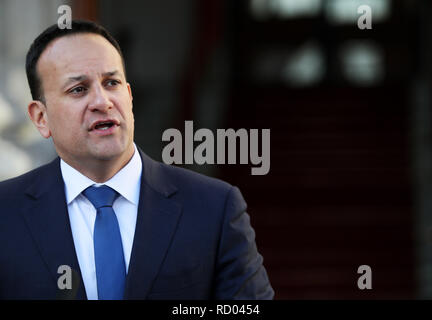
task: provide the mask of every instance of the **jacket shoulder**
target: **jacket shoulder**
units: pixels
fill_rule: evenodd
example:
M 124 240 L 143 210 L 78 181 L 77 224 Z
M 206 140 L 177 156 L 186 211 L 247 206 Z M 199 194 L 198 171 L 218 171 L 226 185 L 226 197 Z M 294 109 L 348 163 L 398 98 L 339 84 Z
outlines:
M 47 176 L 52 169 L 53 164 L 56 160 L 53 161 L 53 162 L 43 165 L 16 177 L 5 180 L 0 182 L 0 198 L 11 196 L 15 196 L 19 193 L 24 192 L 29 186 L 33 184 L 35 180 L 41 177 Z
M 162 171 L 164 172 L 167 179 L 179 189 L 187 189 L 187 190 L 199 193 L 204 192 L 228 192 L 233 186 L 227 182 L 224 181 L 217 178 L 207 176 L 203 174 L 184 168 L 172 165 L 168 165 L 163 163 L 159 163 Z

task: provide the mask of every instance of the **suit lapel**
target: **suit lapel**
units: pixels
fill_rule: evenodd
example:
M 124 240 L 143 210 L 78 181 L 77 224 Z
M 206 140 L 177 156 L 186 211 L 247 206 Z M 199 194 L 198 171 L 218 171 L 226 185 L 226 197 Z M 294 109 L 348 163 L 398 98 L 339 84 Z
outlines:
M 177 189 L 166 182 L 159 164 L 148 157 L 139 149 L 143 166 L 137 219 L 130 263 L 126 282 L 125 299 L 145 299 L 160 268 L 168 250 L 181 216 L 181 205 L 169 198 Z M 60 169 L 60 159 L 58 158 L 51 163 L 45 166 L 35 182 L 25 191 L 30 200 L 24 206 L 22 213 L 30 232 L 51 275 L 55 286 L 60 275 L 57 272 L 60 265 L 69 265 L 79 280 L 79 284 L 76 294 L 76 299 L 86 299 L 86 294 L 76 254 L 68 215 L 63 181 Z
M 141 186 L 137 220 L 131 257 L 127 278 L 125 297 L 127 299 L 145 299 L 160 268 L 171 242 L 181 215 L 181 206 L 168 197 L 177 190 L 173 186 L 166 184 L 166 180 L 161 175 L 162 173 L 158 163 L 147 157 L 140 149 L 140 153 L 143 165 L 143 171 L 141 179 Z
M 37 181 L 29 187 L 26 193 L 33 199 L 23 211 L 23 215 L 31 234 L 37 245 L 40 253 L 55 282 L 55 286 L 57 286 L 57 281 L 60 276 L 57 272 L 60 265 L 66 265 L 70 266 L 73 272 L 73 284 L 79 284 L 78 288 L 72 287 L 72 291 L 63 296 L 57 296 L 57 298 L 67 298 L 86 299 L 86 296 L 79 266 L 76 255 L 67 209 L 63 183 L 59 163 L 59 157 L 51 163 L 42 169 L 46 170 L 40 174 Z

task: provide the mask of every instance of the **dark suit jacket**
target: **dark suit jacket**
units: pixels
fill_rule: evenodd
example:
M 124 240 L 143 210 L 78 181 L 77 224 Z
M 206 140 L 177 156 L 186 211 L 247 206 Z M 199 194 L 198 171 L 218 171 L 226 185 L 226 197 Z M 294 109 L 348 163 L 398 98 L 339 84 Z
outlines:
M 263 259 L 257 250 L 245 203 L 238 189 L 224 182 L 183 169 L 154 161 L 140 151 L 143 167 L 139 205 L 135 234 L 126 283 L 125 299 L 272 299 L 274 294 L 262 263 Z M 52 162 L 18 177 L 0 183 L 0 299 L 87 299 L 74 246 L 65 198 L 64 185 L 60 169 L 60 158 Z M 72 289 L 59 290 L 57 282 L 61 274 L 57 272 L 60 265 L 69 265 L 74 273 Z

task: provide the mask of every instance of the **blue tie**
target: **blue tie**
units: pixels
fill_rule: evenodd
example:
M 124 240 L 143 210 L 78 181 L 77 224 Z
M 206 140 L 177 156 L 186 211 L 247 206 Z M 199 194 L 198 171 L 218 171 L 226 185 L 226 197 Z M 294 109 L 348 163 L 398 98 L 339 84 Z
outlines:
M 97 212 L 93 235 L 98 297 L 99 300 L 119 300 L 123 299 L 126 274 L 125 264 L 121 237 L 118 222 L 112 206 L 119 194 L 114 190 L 105 185 L 100 187 L 90 187 L 82 192 L 92 204 L 96 208 Z

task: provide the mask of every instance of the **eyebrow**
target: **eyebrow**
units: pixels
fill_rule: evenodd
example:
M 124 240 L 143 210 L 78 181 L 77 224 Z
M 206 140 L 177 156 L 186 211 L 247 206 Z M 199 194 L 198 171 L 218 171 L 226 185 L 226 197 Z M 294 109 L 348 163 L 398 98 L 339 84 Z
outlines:
M 101 75 L 104 77 L 113 76 L 118 74 L 119 72 L 117 70 L 113 70 L 115 71 L 106 72 Z
M 67 80 L 63 86 L 63 88 L 67 87 L 70 83 L 76 82 L 80 82 L 86 80 L 88 77 L 85 75 L 79 75 L 77 76 L 72 76 L 67 78 Z M 112 76 L 117 75 L 119 74 L 118 70 L 116 70 L 112 71 L 106 72 L 102 74 L 102 77 L 108 77 Z

